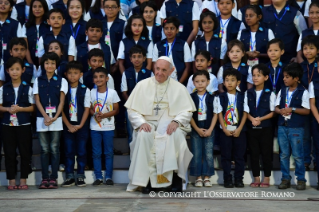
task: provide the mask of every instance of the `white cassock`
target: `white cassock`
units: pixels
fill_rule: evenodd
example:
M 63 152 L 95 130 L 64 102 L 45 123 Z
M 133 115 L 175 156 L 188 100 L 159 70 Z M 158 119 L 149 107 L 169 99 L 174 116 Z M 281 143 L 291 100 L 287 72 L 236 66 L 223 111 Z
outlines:
M 130 182 L 126 191 L 135 191 L 139 186 L 146 187 L 150 178 L 152 188 L 165 187 L 171 185 L 174 170 L 184 181 L 187 172 L 188 166 L 193 156 L 189 150 L 185 139 L 187 132 L 191 131 L 190 121 L 192 117 L 192 112 L 196 110 L 195 106 L 185 86 L 174 80 L 170 80 L 170 78 L 163 83 L 157 83 L 154 76 L 138 83 L 129 97 L 125 105 L 128 111 L 128 117 L 134 129 L 133 136 L 133 140 L 130 145 L 131 151 L 131 162 L 129 170 L 129 176 Z M 167 136 L 166 131 L 168 126 L 172 120 L 176 121 L 180 124 L 175 132 Z M 148 123 L 152 128 L 152 132 L 139 131 L 139 127 L 144 123 Z M 158 101 L 161 101 L 158 105 L 161 110 L 155 110 Z M 163 97 L 162 101 L 159 100 Z

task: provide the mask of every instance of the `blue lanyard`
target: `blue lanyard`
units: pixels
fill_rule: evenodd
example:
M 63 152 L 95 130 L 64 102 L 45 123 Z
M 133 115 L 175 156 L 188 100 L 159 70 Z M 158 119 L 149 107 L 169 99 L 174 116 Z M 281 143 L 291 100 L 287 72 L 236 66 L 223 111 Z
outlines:
M 237 93 L 236 91 L 235 99 L 233 103 L 233 110 L 234 108 L 233 112 L 231 109 L 231 105 L 230 101 L 228 101 L 228 105 L 230 109 L 231 113 L 232 120 L 233 122 L 233 117 L 235 117 L 234 113 L 235 113 L 237 101 Z
M 250 45 L 250 51 L 254 51 L 253 50 L 256 43 L 256 37 L 255 36 L 255 40 L 253 43 L 252 40 L 252 34 L 251 32 Z
M 216 2 L 213 0 L 213 3 L 216 14 L 217 17 L 221 15 L 220 14 L 219 10 L 216 5 Z
M 286 13 L 289 9 L 289 6 L 287 6 L 286 8 L 285 6 L 285 11 L 283 15 L 282 15 L 280 19 L 278 17 L 276 13 L 274 13 L 274 15 L 276 18 L 277 19 L 280 21 L 281 21 L 283 17 L 284 17 Z
M 223 36 L 224 32 L 224 28 L 230 20 L 231 18 L 228 19 L 225 23 L 224 25 L 222 22 L 221 16 L 220 18 L 221 30 Z
M 295 89 L 292 93 L 290 97 L 289 96 L 289 91 L 288 93 L 289 89 L 290 88 L 287 88 L 286 95 L 286 101 L 287 107 L 289 107 L 292 97 L 294 93 L 297 89 Z
M 99 112 L 102 112 L 103 109 L 106 102 L 106 101 L 108 94 L 108 89 L 107 87 L 106 94 L 103 104 L 101 109 L 99 105 L 98 102 L 99 104 L 98 93 L 98 89 L 96 89 L 96 95 L 97 105 L 99 109 Z
M 259 98 L 257 100 L 256 106 L 256 110 L 257 110 L 259 105 L 262 94 L 263 94 L 263 89 L 262 91 Z M 257 92 L 256 93 L 257 95 Z
M 279 70 L 275 79 L 276 80 L 273 80 L 271 74 L 269 74 L 269 78 L 273 86 L 273 88 L 276 88 L 276 85 L 278 81 L 280 72 L 281 72 L 281 68 L 279 68 Z M 274 71 L 276 71 L 276 68 L 274 68 Z M 268 66 L 269 68 L 270 70 L 270 66 Z M 275 73 L 274 74 L 275 76 Z
M 78 34 L 79 28 L 80 30 L 80 25 L 78 26 L 75 34 L 74 33 L 72 23 L 70 26 L 72 34 L 72 35 L 74 38 L 75 40 Z
M 203 101 L 207 93 L 206 91 L 202 98 L 201 99 L 198 95 L 198 97 L 200 101 L 200 107 L 203 111 L 204 110 L 203 103 Z
M 172 44 L 169 52 L 168 51 L 167 47 L 168 49 L 168 42 L 166 39 L 166 56 L 169 57 L 169 55 L 170 55 L 176 40 L 176 38 L 175 38 Z
M 73 105 L 76 110 L 77 104 L 76 93 L 75 92 L 74 104 Z M 69 90 L 71 97 L 71 105 L 72 103 L 72 97 L 71 86 L 69 86 Z

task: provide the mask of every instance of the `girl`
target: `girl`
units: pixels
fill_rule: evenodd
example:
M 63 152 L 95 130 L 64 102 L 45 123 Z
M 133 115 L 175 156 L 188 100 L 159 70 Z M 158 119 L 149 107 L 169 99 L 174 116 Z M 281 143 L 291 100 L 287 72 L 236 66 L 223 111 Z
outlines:
M 301 32 L 307 28 L 305 20 L 301 13 L 295 7 L 291 7 L 286 0 L 273 0 L 271 6 L 265 7 L 262 10 L 263 16 L 262 23 L 265 28 L 270 28 L 274 33 L 276 38 L 281 38 L 284 42 L 285 52 L 281 59 L 285 63 L 289 63 L 293 59 L 295 60 L 296 55 L 295 50 L 298 41 L 298 37 Z
M 80 45 L 86 41 L 86 33 L 85 35 L 86 28 L 86 24 L 87 22 L 83 20 L 83 15 L 85 6 L 84 5 L 84 0 L 69 0 L 67 3 L 67 8 L 70 19 L 66 19 L 65 23 L 62 28 L 63 32 L 67 33 L 68 36 L 72 36 L 75 40 L 76 46 Z
M 267 53 L 267 43 L 275 37 L 271 29 L 264 28 L 260 26 L 260 22 L 262 19 L 262 11 L 259 6 L 255 5 L 249 5 L 246 9 L 245 18 L 248 28 L 241 30 L 238 34 L 237 39 L 243 42 L 248 60 L 248 65 L 253 66 L 259 63 L 266 63 L 269 61 Z
M 197 38 L 192 44 L 192 58 L 195 59 L 195 54 L 199 51 L 208 50 L 211 55 L 213 59 L 213 63 L 211 67 L 209 67 L 208 71 L 216 76 L 219 68 L 220 66 L 220 59 L 221 53 L 220 49 L 221 43 L 221 38 L 218 37 L 218 34 L 214 34 L 214 30 L 218 27 L 218 21 L 214 13 L 208 10 L 209 9 L 204 9 L 200 17 L 200 20 L 199 24 L 200 30 L 204 32 L 204 35 Z M 194 71 L 196 70 L 194 67 Z
M 297 49 L 297 59 L 298 63 L 302 63 L 303 61 L 301 46 L 302 38 L 307 36 L 310 35 L 318 35 L 319 25 L 319 2 L 315 1 L 311 3 L 309 7 L 309 19 L 311 20 L 312 24 L 312 26 L 307 29 L 303 30 L 299 37 Z
M 48 6 L 46 1 L 44 0 L 32 0 L 30 4 L 31 12 L 29 16 L 28 22 L 25 24 L 26 28 L 26 35 L 28 42 L 28 47 L 32 61 L 37 67 L 39 66 L 38 51 L 38 47 L 37 43 L 38 43 L 40 37 L 50 31 L 50 26 L 46 23 L 47 17 L 46 15 L 48 11 Z
M 197 177 L 195 184 L 196 187 L 202 187 L 203 183 L 202 176 L 204 176 L 204 187 L 211 187 L 212 185 L 209 179 L 214 173 L 213 151 L 214 135 L 213 130 L 216 124 L 218 117 L 214 110 L 214 106 L 215 96 L 207 93 L 206 87 L 210 84 L 210 79 L 208 71 L 199 71 L 194 74 L 193 79 L 197 91 L 191 94 L 191 96 L 198 111 L 193 112 L 193 116 L 191 120 L 192 131 L 191 134 L 191 143 L 194 157 L 192 159 L 190 165 L 190 175 Z
M 199 50 L 194 57 L 195 59 L 195 66 L 197 71 L 208 71 L 208 69 L 211 63 L 211 56 L 209 52 L 204 50 Z M 211 94 L 218 90 L 218 83 L 217 79 L 214 74 L 210 73 L 209 72 L 210 81 L 209 79 L 210 82 L 206 89 L 210 94 Z M 187 85 L 187 89 L 190 94 L 194 92 L 195 92 L 195 86 L 193 82 L 193 76 L 192 74 L 189 78 Z
M 132 15 L 128 20 L 127 24 L 125 28 L 125 32 L 126 38 L 123 39 L 120 43 L 120 45 L 117 59 L 119 60 L 119 68 L 122 74 L 126 69 L 130 67 L 134 67 L 130 60 L 129 54 L 129 50 L 135 45 L 137 44 L 141 46 L 145 49 L 147 50 L 147 62 L 143 64 L 145 65 L 143 67 L 149 70 L 151 70 L 152 66 L 152 58 L 153 46 L 153 42 L 149 40 L 148 31 L 146 25 L 146 23 L 142 16 L 138 15 Z
M 141 12 L 146 22 L 147 27 L 149 32 L 149 39 L 153 41 L 154 44 L 160 41 L 165 38 L 165 34 L 163 33 L 163 29 L 161 25 L 156 22 L 157 12 L 157 7 L 154 1 L 147 1 L 142 4 L 141 5 Z
M 220 92 L 224 92 L 223 78 L 223 74 L 224 70 L 231 68 L 234 68 L 238 70 L 242 75 L 240 85 L 239 87 L 241 92 L 245 92 L 248 89 L 252 88 L 253 85 L 251 71 L 251 67 L 247 65 L 246 64 L 246 57 L 245 53 L 244 44 L 238 40 L 234 40 L 230 42 L 229 42 L 226 55 L 225 54 L 224 64 L 219 70 L 217 77 L 218 81 L 218 88 Z
M 201 7 L 201 11 L 204 11 L 202 10 L 207 9 L 213 12 L 216 16 L 220 16 L 220 11 L 218 7 L 218 0 L 204 0 Z M 238 17 L 239 10 L 237 14 L 237 4 L 236 0 L 234 0 L 234 4 L 235 4 L 234 8 L 232 10 L 232 14 L 234 17 Z
M 259 6 L 262 10 L 263 6 L 259 4 L 259 0 L 250 0 L 249 3 L 249 5 L 244 6 L 239 9 L 238 11 L 237 18 L 244 23 L 246 28 L 248 27 L 248 26 L 245 19 L 246 10 L 248 6 L 254 5 Z
M 183 40 L 179 37 L 177 37 L 178 31 L 180 24 L 179 20 L 175 17 L 169 17 L 164 20 L 163 23 L 164 32 L 167 38 L 159 42 L 154 45 L 153 56 L 153 63 L 155 63 L 160 56 L 166 56 L 170 57 L 173 61 L 175 69 L 174 72 L 170 75 L 174 80 L 178 80 L 180 83 L 184 83 L 186 86 L 187 79 L 191 64 L 191 59 L 192 61 L 190 49 L 188 43 Z
M 2 137 L 5 156 L 5 162 L 7 178 L 9 182 L 8 190 L 20 189 L 25 190 L 29 188 L 26 182 L 29 172 L 31 157 L 32 136 L 31 131 L 31 124 L 30 115 L 34 110 L 34 100 L 31 86 L 27 85 L 27 83 L 21 80 L 22 74 L 25 70 L 24 64 L 22 60 L 18 58 L 12 57 L 7 61 L 7 70 L 11 78 L 11 81 L 7 83 L 2 87 L 0 89 L 0 111 L 3 112 L 2 127 Z M 21 176 L 20 177 L 20 186 L 16 186 L 15 178 L 17 173 L 16 166 L 16 149 L 18 148 L 21 160 L 20 167 Z
M 90 20 L 92 18 L 98 19 L 102 21 L 106 15 L 105 12 L 104 7 L 104 3 L 103 5 L 104 0 L 95 0 L 94 4 L 93 2 L 94 0 L 92 2 L 91 8 L 87 14 L 85 19 L 88 20 Z M 118 13 L 118 18 L 123 20 L 126 21 L 126 17 L 124 15 L 122 11 Z
M 65 79 L 55 74 L 60 59 L 58 55 L 52 52 L 53 53 L 45 53 L 42 57 L 41 62 L 41 66 L 45 70 L 45 74 L 35 79 L 33 90 L 33 94 L 35 95 L 35 100 L 37 108 L 37 130 L 41 147 L 42 182 L 38 188 L 42 189 L 50 188 L 54 189 L 58 188 L 57 182 L 60 154 L 59 150 L 61 131 L 63 130 L 62 117 L 62 113 L 65 97 L 68 91 L 68 85 Z M 50 177 L 48 172 L 49 160 L 51 158 L 52 173 Z
M 195 38 L 198 32 L 198 23 L 200 14 L 199 13 L 199 9 L 198 4 L 193 1 L 183 0 L 172 0 L 168 1 L 165 1 L 162 6 L 160 11 L 161 15 L 162 25 L 164 20 L 165 19 L 169 17 L 174 17 L 178 18 L 180 22 L 179 31 L 179 38 L 187 42 L 189 46 Z

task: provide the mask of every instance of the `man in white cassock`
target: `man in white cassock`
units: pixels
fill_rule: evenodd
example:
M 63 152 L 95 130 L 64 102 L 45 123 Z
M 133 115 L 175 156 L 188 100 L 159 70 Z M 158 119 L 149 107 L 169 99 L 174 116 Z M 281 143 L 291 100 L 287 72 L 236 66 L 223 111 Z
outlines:
M 141 81 L 136 86 L 130 95 L 125 105 L 127 109 L 129 119 L 134 129 L 133 136 L 133 140 L 130 145 L 131 151 L 131 164 L 129 170 L 129 176 L 130 182 L 126 191 L 135 191 L 138 187 L 142 187 L 142 193 L 149 193 L 154 188 L 159 188 L 170 187 L 172 192 L 182 192 L 182 184 L 187 172 L 188 166 L 193 156 L 189 150 L 185 139 L 187 132 L 191 131 L 190 121 L 192 117 L 192 112 L 196 110 L 195 106 L 185 86 L 169 77 L 174 70 L 172 60 L 164 55 L 158 59 L 155 65 L 155 76 Z

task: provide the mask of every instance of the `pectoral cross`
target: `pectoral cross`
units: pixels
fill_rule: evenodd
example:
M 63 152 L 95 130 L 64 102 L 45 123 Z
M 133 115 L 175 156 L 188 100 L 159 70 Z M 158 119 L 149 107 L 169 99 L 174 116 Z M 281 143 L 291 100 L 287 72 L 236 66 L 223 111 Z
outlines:
M 158 111 L 161 110 L 158 104 L 157 104 L 155 108 L 153 109 L 156 110 L 155 115 L 158 115 Z

